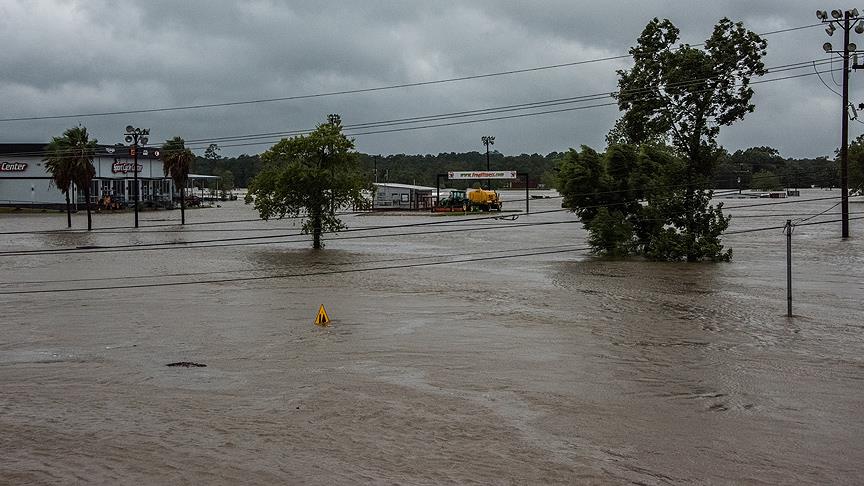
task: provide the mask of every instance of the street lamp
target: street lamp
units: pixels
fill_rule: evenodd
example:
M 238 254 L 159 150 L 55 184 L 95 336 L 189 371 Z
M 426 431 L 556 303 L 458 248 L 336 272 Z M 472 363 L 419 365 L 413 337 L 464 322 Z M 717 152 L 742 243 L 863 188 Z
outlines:
M 854 26 L 855 33 L 864 33 L 864 21 L 860 17 L 857 9 L 842 11 L 836 9 L 831 11 L 830 18 L 828 12 L 824 10 L 816 10 L 816 17 L 823 23 L 828 24 L 826 32 L 830 37 L 838 29 L 843 29 L 843 47 L 835 50 L 831 43 L 826 42 L 823 46 L 823 50 L 829 54 L 839 54 L 843 60 L 842 108 L 841 151 L 841 212 L 842 238 L 849 238 L 848 170 L 848 123 L 849 91 L 848 84 L 850 68 L 850 52 L 854 52 L 858 49 L 855 44 L 850 42 L 850 32 Z M 854 62 L 851 68 L 857 70 L 864 66 Z
M 481 139 L 486 148 L 486 152 L 487 172 L 491 171 L 490 170 L 490 157 L 489 146 L 494 145 L 495 137 L 493 136 L 482 136 Z M 491 181 L 487 178 L 487 190 L 491 190 Z
M 136 128 L 131 125 L 127 125 L 125 137 L 125 141 L 131 145 L 130 151 L 133 158 L 134 190 L 134 216 L 135 228 L 139 228 L 139 218 L 138 211 L 139 201 L 138 160 L 138 146 L 147 144 L 149 140 L 149 129 Z

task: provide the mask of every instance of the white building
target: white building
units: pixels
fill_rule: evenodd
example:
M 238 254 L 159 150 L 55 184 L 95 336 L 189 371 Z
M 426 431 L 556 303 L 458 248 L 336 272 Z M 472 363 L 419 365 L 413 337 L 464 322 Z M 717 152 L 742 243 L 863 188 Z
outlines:
M 435 188 L 431 187 L 405 184 L 391 183 L 373 183 L 374 191 L 373 209 L 427 210 L 433 207 L 435 203 Z
M 65 196 L 53 183 L 44 166 L 45 144 L 0 144 L 0 206 L 25 207 L 60 208 L 65 207 Z M 96 173 L 91 190 L 91 200 L 94 204 L 107 194 L 114 200 L 128 205 L 134 200 L 134 183 L 133 160 L 130 154 L 130 147 L 121 145 L 113 146 L 102 145 L 97 148 L 93 163 Z M 143 206 L 170 206 L 175 192 L 172 181 L 164 175 L 162 162 L 159 158 L 159 148 L 139 147 L 137 168 L 140 200 Z M 83 190 L 75 187 L 73 200 L 77 205 L 84 202 Z

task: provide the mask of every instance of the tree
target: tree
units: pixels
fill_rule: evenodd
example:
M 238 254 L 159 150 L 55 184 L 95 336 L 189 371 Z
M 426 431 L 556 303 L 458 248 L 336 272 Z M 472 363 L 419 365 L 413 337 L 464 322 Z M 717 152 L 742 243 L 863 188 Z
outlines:
M 729 217 L 723 217 L 719 208 L 709 208 L 710 196 L 705 192 L 696 193 L 689 201 L 683 197 L 687 189 L 680 184 L 688 166 L 671 148 L 660 145 L 644 144 L 639 146 L 615 144 L 608 147 L 606 152 L 601 154 L 584 145 L 579 152 L 572 150 L 564 156 L 560 167 L 558 187 L 564 198 L 563 204 L 576 212 L 589 234 L 588 241 L 595 253 L 608 256 L 642 255 L 653 260 L 677 261 L 686 259 L 693 261 L 700 260 L 725 261 L 731 258 L 731 251 L 724 251 L 719 239 L 720 234 L 728 227 Z M 695 204 L 698 218 L 691 222 L 687 219 L 683 204 Z M 689 226 L 697 236 L 691 244 L 685 231 Z
M 762 169 L 754 174 L 752 178 L 753 182 L 753 186 L 763 191 L 773 191 L 782 189 L 783 185 L 781 184 L 780 177 L 770 170 Z
M 179 187 L 180 193 L 181 217 L 181 224 L 185 225 L 185 188 L 190 170 L 191 164 L 194 159 L 194 155 L 191 150 L 185 147 L 185 140 L 178 136 L 166 141 L 161 148 L 161 156 L 163 163 L 163 167 L 164 175 L 170 176 L 174 183 L 175 187 Z
M 222 159 L 222 156 L 220 154 L 221 148 L 216 143 L 212 143 L 208 145 L 207 149 L 205 149 L 204 158 L 213 161 Z
M 850 193 L 864 194 L 864 134 L 857 137 L 849 147 L 848 157 L 849 157 L 848 175 L 849 179 L 849 187 Z
M 630 53 L 634 59 L 633 69 L 619 71 L 619 90 L 616 95 L 620 110 L 624 112 L 607 138 L 610 143 L 626 143 L 638 145 L 649 143 L 666 143 L 673 147 L 684 159 L 682 204 L 665 205 L 669 209 L 675 207 L 684 212 L 686 224 L 682 229 L 688 261 L 699 260 L 697 242 L 702 236 L 696 232 L 701 226 L 698 221 L 714 209 L 699 202 L 705 197 L 712 173 L 721 152 L 716 141 L 721 126 L 728 126 L 754 110 L 750 80 L 765 73 L 764 65 L 761 60 L 765 53 L 766 43 L 756 34 L 745 29 L 741 23 L 722 18 L 715 27 L 703 50 L 686 45 L 676 47 L 680 32 L 668 19 L 660 20 L 655 18 L 647 25 Z
M 62 136 L 53 138 L 47 147 L 46 168 L 52 175 L 52 180 L 65 195 L 67 211 L 67 225 L 71 228 L 70 190 L 73 183 L 84 192 L 86 212 L 87 211 L 88 230 L 92 230 L 91 201 L 91 187 L 92 181 L 95 176 L 95 168 L 92 163 L 98 140 L 90 140 L 87 129 L 79 125 L 66 130 Z
M 52 177 L 52 182 L 65 196 L 67 219 L 67 227 L 72 228 L 71 217 L 71 213 L 70 192 L 72 184 L 72 165 L 70 159 L 66 157 L 64 152 L 60 145 L 60 137 L 55 137 L 49 145 L 47 151 L 48 155 L 45 159 L 45 167 Z
M 370 188 L 363 173 L 359 170 L 353 141 L 344 136 L 338 116 L 330 116 L 330 122 L 320 125 L 310 134 L 281 140 L 260 156 L 267 164 L 251 183 L 246 198 L 247 203 L 253 202 L 262 219 L 304 215 L 302 230 L 303 234 L 313 233 L 313 248 L 321 249 L 321 234 L 325 231 L 338 231 L 344 227 L 336 212 L 338 208 L 350 205 L 361 205 L 363 201 L 362 190 Z

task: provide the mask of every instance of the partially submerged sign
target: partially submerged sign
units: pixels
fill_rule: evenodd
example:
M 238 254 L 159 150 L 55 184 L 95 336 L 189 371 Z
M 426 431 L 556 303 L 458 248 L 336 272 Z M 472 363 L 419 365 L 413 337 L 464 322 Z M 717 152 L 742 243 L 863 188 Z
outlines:
M 324 327 L 328 325 L 330 321 L 329 317 L 327 314 L 323 304 L 320 307 L 315 319 L 314 323 L 319 326 Z
M 517 179 L 517 171 L 449 171 L 448 176 L 448 180 L 486 179 Z

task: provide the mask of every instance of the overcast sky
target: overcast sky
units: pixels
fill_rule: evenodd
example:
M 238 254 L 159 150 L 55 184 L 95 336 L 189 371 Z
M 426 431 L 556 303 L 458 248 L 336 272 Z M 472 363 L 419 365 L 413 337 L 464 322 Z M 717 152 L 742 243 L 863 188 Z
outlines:
M 0 0 L 0 118 L 94 113 L 276 98 L 397 85 L 552 65 L 626 54 L 648 21 L 655 17 L 672 19 L 686 43 L 704 42 L 717 20 L 726 15 L 758 33 L 816 24 L 815 9 L 833 7 L 800 0 L 587 2 L 570 0 L 454 1 L 269 1 L 169 0 L 139 1 L 89 0 L 84 1 Z M 331 113 L 339 113 L 346 125 L 498 107 L 615 91 L 617 70 L 631 65 L 624 59 L 456 82 L 295 100 L 204 109 L 28 121 L 0 122 L 0 142 L 43 142 L 80 122 L 102 143 L 121 142 L 126 124 L 150 128 L 154 142 L 178 135 L 191 140 L 313 128 Z M 373 154 L 482 151 L 481 135 L 495 135 L 495 149 L 507 154 L 560 151 L 586 144 L 602 150 L 605 136 L 619 114 L 614 106 L 435 128 L 356 136 L 357 150 Z M 769 145 L 792 157 L 830 155 L 839 144 L 841 99 L 813 76 L 755 85 L 756 112 L 721 132 L 720 142 L 730 151 L 757 145 Z M 820 46 L 829 39 L 839 45 L 838 33 L 831 40 L 820 27 L 767 36 L 766 67 L 827 58 Z M 239 142 L 224 142 L 223 154 L 260 153 L 273 142 L 259 145 L 228 147 Z M 864 102 L 863 74 L 851 74 L 850 101 Z M 864 123 L 850 123 L 850 139 L 861 133 Z M 812 67 L 781 75 L 813 73 Z M 563 104 L 545 110 L 577 107 Z M 834 88 L 831 75 L 822 76 Z

